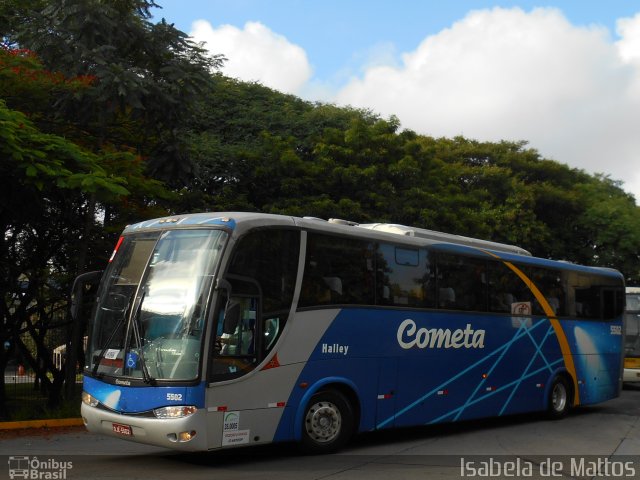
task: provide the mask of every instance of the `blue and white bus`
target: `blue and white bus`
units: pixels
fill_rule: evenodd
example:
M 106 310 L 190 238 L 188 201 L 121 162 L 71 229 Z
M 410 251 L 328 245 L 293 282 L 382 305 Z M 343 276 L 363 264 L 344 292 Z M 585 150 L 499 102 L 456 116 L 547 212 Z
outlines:
M 82 416 L 89 431 L 178 450 L 198 451 L 296 440 L 309 451 L 330 452 L 342 447 L 354 433 L 397 427 L 431 424 L 546 410 L 552 417 L 562 417 L 571 407 L 596 403 L 618 396 L 622 381 L 624 283 L 619 272 L 536 258 L 518 247 L 392 224 L 359 225 L 352 222 L 249 213 L 201 213 L 150 220 L 125 228 L 101 281 L 92 318 L 84 377 Z

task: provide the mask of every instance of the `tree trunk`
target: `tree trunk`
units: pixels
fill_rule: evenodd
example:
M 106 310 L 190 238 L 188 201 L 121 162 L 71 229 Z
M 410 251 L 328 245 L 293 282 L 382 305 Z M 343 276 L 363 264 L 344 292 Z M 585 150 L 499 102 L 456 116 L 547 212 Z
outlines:
M 4 420 L 8 419 L 8 413 L 6 403 L 5 378 L 4 372 L 5 372 L 8 360 L 8 357 L 5 353 L 4 349 L 4 345 L 0 345 L 0 348 L 2 348 L 2 352 L 0 354 L 0 370 L 2 371 L 2 375 L 0 377 L 0 420 Z

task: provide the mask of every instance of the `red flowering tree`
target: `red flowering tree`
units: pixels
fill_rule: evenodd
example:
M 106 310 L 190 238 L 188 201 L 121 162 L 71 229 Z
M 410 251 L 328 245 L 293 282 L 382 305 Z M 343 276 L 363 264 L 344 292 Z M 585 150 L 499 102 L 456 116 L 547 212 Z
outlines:
M 4 183 L 0 195 L 0 224 L 4 234 L 0 239 L 0 290 L 3 296 L 0 305 L 0 314 L 3 324 L 0 335 L 0 368 L 3 372 L 10 356 L 17 355 L 35 372 L 39 384 L 53 406 L 59 400 L 65 374 L 53 361 L 52 349 L 65 341 L 64 336 L 52 339 L 51 330 L 70 331 L 70 325 L 66 313 L 70 282 L 78 270 L 78 254 L 82 244 L 87 245 L 87 253 L 99 263 L 105 234 L 99 228 L 100 218 L 92 217 L 92 229 L 88 231 L 86 223 L 86 206 L 89 199 L 115 209 L 129 208 L 137 204 L 144 209 L 143 199 L 148 196 L 166 199 L 167 193 L 159 182 L 145 177 L 142 159 L 127 148 L 119 148 L 103 140 L 101 149 L 94 149 L 95 142 L 74 123 L 57 114 L 54 107 L 61 98 L 82 93 L 94 87 L 96 79 L 88 75 L 68 76 L 45 69 L 38 57 L 31 51 L 0 47 L 0 175 Z M 0 378 L 0 418 L 6 416 L 3 374 Z
M 4 296 L 0 308 L 4 327 L 0 332 L 0 341 L 10 346 L 0 351 L 0 368 L 4 369 L 8 354 L 19 352 L 38 374 L 52 404 L 58 402 L 62 375 L 51 363 L 51 346 L 45 340 L 51 327 L 68 321 L 64 312 L 70 282 L 79 272 L 101 268 L 112 244 L 114 233 L 132 219 L 157 215 L 173 196 L 161 181 L 165 181 L 178 192 L 188 182 L 191 170 L 185 139 L 195 102 L 210 80 L 211 70 L 221 66 L 222 57 L 210 57 L 184 34 L 163 20 L 152 24 L 150 9 L 158 6 L 151 0 L 7 0 L 0 3 L 0 89 L 0 152 L 3 156 L 0 172 L 5 183 L 0 196 L 0 223 L 5 231 L 0 243 L 0 290 Z M 28 348 L 23 341 L 25 332 L 37 346 Z M 0 417 L 4 400 L 0 389 Z M 75 363 L 68 370 L 72 380 Z

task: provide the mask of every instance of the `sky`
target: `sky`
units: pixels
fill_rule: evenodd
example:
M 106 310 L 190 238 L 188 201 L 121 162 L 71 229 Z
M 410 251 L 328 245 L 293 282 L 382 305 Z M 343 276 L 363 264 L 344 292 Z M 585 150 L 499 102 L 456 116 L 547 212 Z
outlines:
M 221 73 L 247 81 L 255 81 L 271 88 L 309 100 L 368 109 L 385 118 L 395 115 L 404 127 L 435 138 L 461 136 L 482 141 L 525 141 L 544 157 L 593 173 L 603 174 L 618 182 L 640 202 L 640 2 L 624 0 L 547 1 L 421 0 L 155 0 L 163 8 L 153 10 L 154 20 L 164 18 L 215 54 L 223 54 L 227 59 Z

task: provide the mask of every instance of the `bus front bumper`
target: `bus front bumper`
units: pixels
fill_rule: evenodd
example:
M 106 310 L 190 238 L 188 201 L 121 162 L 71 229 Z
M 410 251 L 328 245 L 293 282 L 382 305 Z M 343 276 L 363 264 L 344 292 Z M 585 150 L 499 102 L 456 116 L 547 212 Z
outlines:
M 82 404 L 81 409 L 81 416 L 86 427 L 90 432 L 130 441 L 162 447 L 174 450 L 191 451 L 202 451 L 207 450 L 207 409 L 200 409 L 189 417 L 181 418 L 163 419 L 123 415 Z

